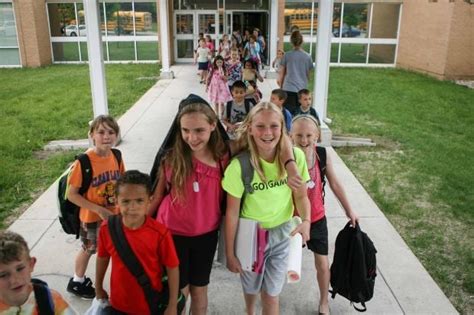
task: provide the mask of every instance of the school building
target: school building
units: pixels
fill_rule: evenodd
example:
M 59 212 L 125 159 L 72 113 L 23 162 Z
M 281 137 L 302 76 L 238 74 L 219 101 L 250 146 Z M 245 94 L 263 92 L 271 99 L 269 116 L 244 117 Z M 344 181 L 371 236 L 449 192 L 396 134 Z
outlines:
M 135 62 L 160 62 L 167 64 L 191 61 L 199 33 L 211 34 L 216 42 L 225 34 L 238 30 L 242 35 L 246 29 L 260 28 L 267 42 L 266 56 L 270 62 L 275 56 L 278 48 L 291 49 L 288 43 L 291 30 L 299 29 L 305 36 L 305 49 L 312 54 L 315 61 L 319 1 L 268 0 L 85 0 L 97 2 L 103 46 L 103 58 L 106 63 Z M 397 67 L 419 71 L 441 79 L 474 79 L 474 0 L 381 0 L 377 1 L 347 0 L 334 2 L 331 41 L 330 65 L 335 66 Z M 35 67 L 56 63 L 82 63 L 88 61 L 87 32 L 83 0 L 0 0 L 0 67 Z

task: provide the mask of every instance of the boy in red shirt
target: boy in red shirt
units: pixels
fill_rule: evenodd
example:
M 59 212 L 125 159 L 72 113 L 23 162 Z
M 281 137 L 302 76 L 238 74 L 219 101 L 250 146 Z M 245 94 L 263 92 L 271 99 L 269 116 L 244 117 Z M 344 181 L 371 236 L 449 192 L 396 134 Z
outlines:
M 137 257 L 151 281 L 153 289 L 162 292 L 161 280 L 164 267 L 168 276 L 168 280 L 170 296 L 165 314 L 177 315 L 177 309 L 179 286 L 179 263 L 171 234 L 166 227 L 146 215 L 151 200 L 151 182 L 149 176 L 134 170 L 125 172 L 116 183 L 116 197 L 122 220 L 124 233 L 131 248 Z M 98 241 L 98 248 L 96 268 L 96 299 L 105 299 L 109 296 L 103 287 L 103 281 L 111 257 L 112 259 L 110 302 L 113 309 L 112 314 L 151 314 L 142 288 L 135 277 L 131 273 L 122 261 L 115 248 L 108 229 L 108 222 L 104 221 L 100 229 Z

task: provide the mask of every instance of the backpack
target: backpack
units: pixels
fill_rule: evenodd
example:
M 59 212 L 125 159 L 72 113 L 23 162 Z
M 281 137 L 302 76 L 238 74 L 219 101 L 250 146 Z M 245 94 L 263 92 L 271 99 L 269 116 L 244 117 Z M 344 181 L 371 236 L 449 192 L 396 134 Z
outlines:
M 242 207 L 245 194 L 253 194 L 254 190 L 251 184 L 254 174 L 254 168 L 250 160 L 250 153 L 247 149 L 237 155 L 236 158 L 238 159 L 241 169 L 241 177 L 244 187 L 244 193 L 241 198 L 241 207 Z M 318 166 L 320 171 L 321 177 L 323 196 L 323 203 L 324 201 L 324 193 L 326 170 L 326 159 L 327 157 L 325 148 L 316 146 L 316 149 L 318 157 Z
M 43 281 L 38 279 L 32 278 L 31 280 L 33 287 L 38 313 L 38 315 L 55 315 L 55 308 L 53 300 L 51 294 L 51 292 L 47 284 Z
M 72 172 L 72 165 L 67 172 L 58 180 L 58 191 L 57 193 L 59 205 L 59 221 L 65 233 L 76 235 L 76 239 L 79 238 L 80 225 L 80 221 L 79 217 L 80 207 L 68 200 L 67 196 L 69 189 L 68 180 Z M 92 166 L 89 157 L 85 152 L 76 156 L 76 160 L 78 160 L 81 166 L 82 176 L 82 183 L 78 194 L 85 195 L 92 181 Z M 118 162 L 119 168 L 122 161 L 121 152 L 117 149 L 112 148 L 112 152 Z
M 255 105 L 255 102 L 250 99 L 244 99 L 244 103 L 246 114 L 248 114 L 251 108 L 251 107 Z M 233 101 L 229 101 L 226 105 L 226 118 L 230 120 L 232 110 L 233 106 Z
M 339 233 L 336 239 L 334 258 L 330 270 L 331 274 L 330 279 L 332 290 L 330 290 L 333 300 L 337 293 L 348 299 L 357 311 L 362 312 L 367 310 L 365 303 L 373 297 L 376 272 L 376 255 L 377 251 L 371 239 L 360 228 L 358 223 L 355 228 L 350 226 L 350 221 Z M 361 303 L 363 308 L 357 308 L 353 303 Z

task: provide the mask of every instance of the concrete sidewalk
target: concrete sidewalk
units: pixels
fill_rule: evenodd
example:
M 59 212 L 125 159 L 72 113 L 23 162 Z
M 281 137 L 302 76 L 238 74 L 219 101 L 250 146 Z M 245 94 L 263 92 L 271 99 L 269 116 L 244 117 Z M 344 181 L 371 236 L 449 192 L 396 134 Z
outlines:
M 361 218 L 361 227 L 372 239 L 378 251 L 377 257 L 378 273 L 376 281 L 374 297 L 367 305 L 369 314 L 457 314 L 456 310 L 427 272 L 358 181 L 331 147 L 329 153 L 334 163 L 337 174 L 345 188 L 351 203 Z M 123 153 L 126 169 L 138 169 L 148 173 L 151 169 L 155 155 L 174 117 L 180 100 L 192 93 L 206 97 L 203 85 L 199 85 L 195 67 L 190 65 L 180 65 L 172 67 L 176 77 L 172 80 L 160 80 L 128 111 L 119 120 L 123 139 L 119 147 Z M 54 288 L 61 292 L 80 314 L 84 313 L 91 303 L 69 295 L 65 289 L 73 270 L 75 256 L 80 247 L 80 242 L 63 232 L 57 218 L 56 183 L 48 188 L 20 218 L 8 228 L 20 233 L 26 238 L 32 250 L 32 254 L 38 258 L 34 275 L 43 279 Z M 301 283 L 286 285 L 281 296 L 281 314 L 316 314 L 319 297 L 312 254 L 305 249 Z M 209 286 L 209 314 L 244 314 L 244 304 L 239 278 L 216 262 L 212 272 L 211 282 Z M 329 231 L 330 251 L 329 256 L 332 261 L 336 235 L 343 227 L 347 221 L 341 207 L 327 185 L 326 190 L 326 203 Z M 332 314 L 357 313 L 345 298 L 338 296 L 334 300 L 330 299 L 330 310 Z M 271 89 L 276 88 L 275 80 L 266 80 L 260 85 L 265 99 L 269 98 Z M 93 258 L 86 274 L 94 280 L 95 264 Z

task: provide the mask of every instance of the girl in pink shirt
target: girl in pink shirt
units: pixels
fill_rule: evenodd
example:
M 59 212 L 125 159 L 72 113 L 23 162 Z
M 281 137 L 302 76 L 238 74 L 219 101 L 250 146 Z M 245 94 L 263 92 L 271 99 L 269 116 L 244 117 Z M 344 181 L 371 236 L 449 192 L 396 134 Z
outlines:
M 228 149 L 218 129 L 218 119 L 212 108 L 203 101 L 189 104 L 182 108 L 177 117 L 177 130 L 173 145 L 164 158 L 159 171 L 159 180 L 154 193 L 153 202 L 149 211 L 152 216 L 158 210 L 157 220 L 162 223 L 171 231 L 180 263 L 180 287 L 187 297 L 191 293 L 191 314 L 205 314 L 207 310 L 207 288 L 218 239 L 218 230 L 222 216 L 220 207 L 224 194 L 220 184 L 223 173 L 229 159 Z
M 324 206 L 324 197 L 322 179 L 321 169 L 325 167 L 326 173 L 325 175 L 334 194 L 344 209 L 347 217 L 351 220 L 351 224 L 355 227 L 358 217 L 351 207 L 349 203 L 343 188 L 337 178 L 331 162 L 330 156 L 327 154 L 326 165 L 320 165 L 322 159 L 318 155 L 318 151 L 325 150 L 324 148 L 317 148 L 316 144 L 320 137 L 320 129 L 317 121 L 312 115 L 297 115 L 292 122 L 291 137 L 294 144 L 305 152 L 309 172 L 310 176 L 310 180 L 307 184 L 308 197 L 311 204 L 311 219 L 310 238 L 307 242 L 308 247 L 314 254 L 318 285 L 320 291 L 319 314 L 329 314 L 328 299 L 328 293 L 330 278 L 330 274 L 328 256 L 328 232 Z

